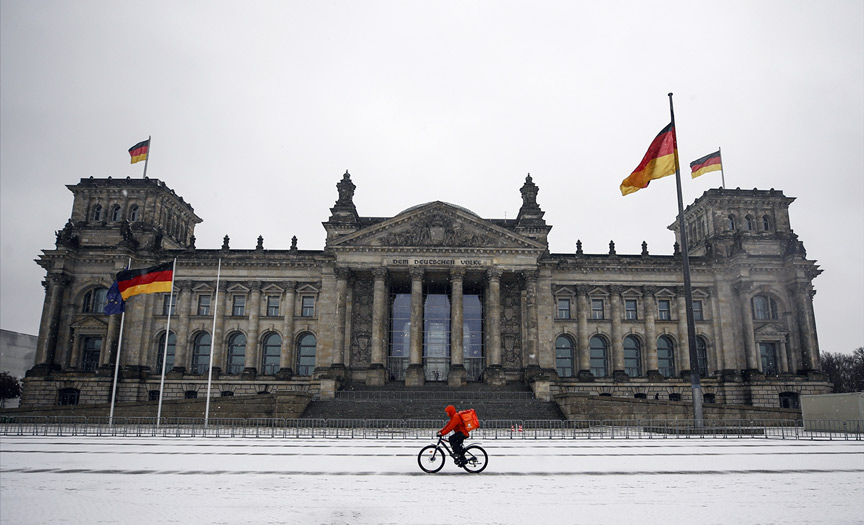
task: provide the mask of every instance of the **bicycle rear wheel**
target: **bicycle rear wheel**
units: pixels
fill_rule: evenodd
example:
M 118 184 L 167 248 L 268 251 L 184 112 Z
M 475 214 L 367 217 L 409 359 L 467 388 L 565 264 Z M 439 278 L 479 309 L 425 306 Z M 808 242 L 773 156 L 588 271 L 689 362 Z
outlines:
M 467 472 L 476 473 L 482 472 L 486 468 L 488 461 L 488 456 L 485 450 L 478 445 L 472 445 L 465 448 L 464 455 L 466 462 L 463 467 Z
M 443 450 L 435 445 L 428 445 L 422 449 L 418 455 L 418 464 L 423 471 L 429 473 L 434 473 L 440 471 L 443 467 L 445 460 L 445 454 Z

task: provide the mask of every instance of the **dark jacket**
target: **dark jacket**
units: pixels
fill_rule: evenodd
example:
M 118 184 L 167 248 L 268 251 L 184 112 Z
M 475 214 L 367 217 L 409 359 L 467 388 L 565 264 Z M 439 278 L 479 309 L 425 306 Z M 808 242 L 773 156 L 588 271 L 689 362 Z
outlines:
M 451 431 L 461 432 L 463 434 L 467 437 L 469 436 L 469 432 L 460 416 L 454 406 L 449 405 L 444 409 L 450 417 L 449 423 L 438 432 L 442 435 L 445 435 Z

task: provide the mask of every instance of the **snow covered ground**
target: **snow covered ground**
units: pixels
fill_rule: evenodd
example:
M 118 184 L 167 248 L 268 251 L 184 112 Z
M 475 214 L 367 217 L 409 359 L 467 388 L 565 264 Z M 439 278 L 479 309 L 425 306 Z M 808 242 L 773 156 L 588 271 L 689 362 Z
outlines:
M 416 456 L 426 440 L 293 439 L 43 437 L 0 437 L 0 522 L 7 524 L 46 523 L 228 523 L 377 524 L 605 524 L 628 523 L 781 524 L 864 524 L 864 442 L 743 439 L 488 440 L 481 443 L 491 455 L 486 472 L 470 475 L 449 462 L 439 474 L 425 474 L 418 468 Z

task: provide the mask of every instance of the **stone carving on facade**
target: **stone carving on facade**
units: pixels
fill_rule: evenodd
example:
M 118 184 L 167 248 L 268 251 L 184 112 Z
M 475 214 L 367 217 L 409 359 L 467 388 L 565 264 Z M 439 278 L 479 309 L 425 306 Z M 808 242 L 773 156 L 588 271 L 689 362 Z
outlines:
M 259 235 L 257 239 L 257 241 L 256 250 L 260 251 L 264 249 L 263 242 L 263 236 Z
M 521 289 L 517 282 L 502 284 L 501 288 L 501 318 L 500 325 L 502 346 L 502 365 L 507 368 L 520 368 L 522 364 L 522 338 L 521 329 L 522 325 L 521 306 Z
M 478 247 L 503 247 L 508 245 L 504 239 L 481 232 L 468 229 L 465 225 L 442 212 L 436 211 L 412 221 L 408 228 L 403 230 L 389 233 L 382 237 L 382 243 L 386 245 L 403 246 L 455 246 Z
M 61 246 L 74 249 L 78 248 L 79 244 L 79 237 L 73 233 L 73 225 L 71 219 L 69 219 L 63 229 L 56 232 L 56 246 L 61 248 Z
M 358 280 L 354 283 L 353 292 L 351 318 L 351 333 L 350 362 L 352 367 L 369 367 L 371 362 L 371 349 L 370 345 L 371 339 L 373 315 L 373 283 L 368 280 Z

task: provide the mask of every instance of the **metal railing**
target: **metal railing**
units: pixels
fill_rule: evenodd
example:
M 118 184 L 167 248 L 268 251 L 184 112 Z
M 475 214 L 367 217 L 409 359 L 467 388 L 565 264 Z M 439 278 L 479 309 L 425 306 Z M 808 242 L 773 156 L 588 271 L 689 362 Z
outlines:
M 112 425 L 106 417 L 14 416 L 0 417 L 0 436 L 110 436 L 133 437 L 239 437 L 262 438 L 352 438 L 369 439 L 384 438 L 429 439 L 445 422 L 441 420 L 385 419 L 288 419 L 272 418 L 248 419 L 210 418 L 205 426 L 204 418 L 161 418 L 157 426 L 156 418 L 114 418 Z M 488 440 L 513 439 L 525 440 L 586 439 L 689 439 L 712 438 L 736 439 L 845 440 L 864 441 L 864 421 L 816 421 L 768 420 L 707 421 L 699 428 L 691 420 L 482 420 L 480 428 L 472 432 L 472 439 Z

